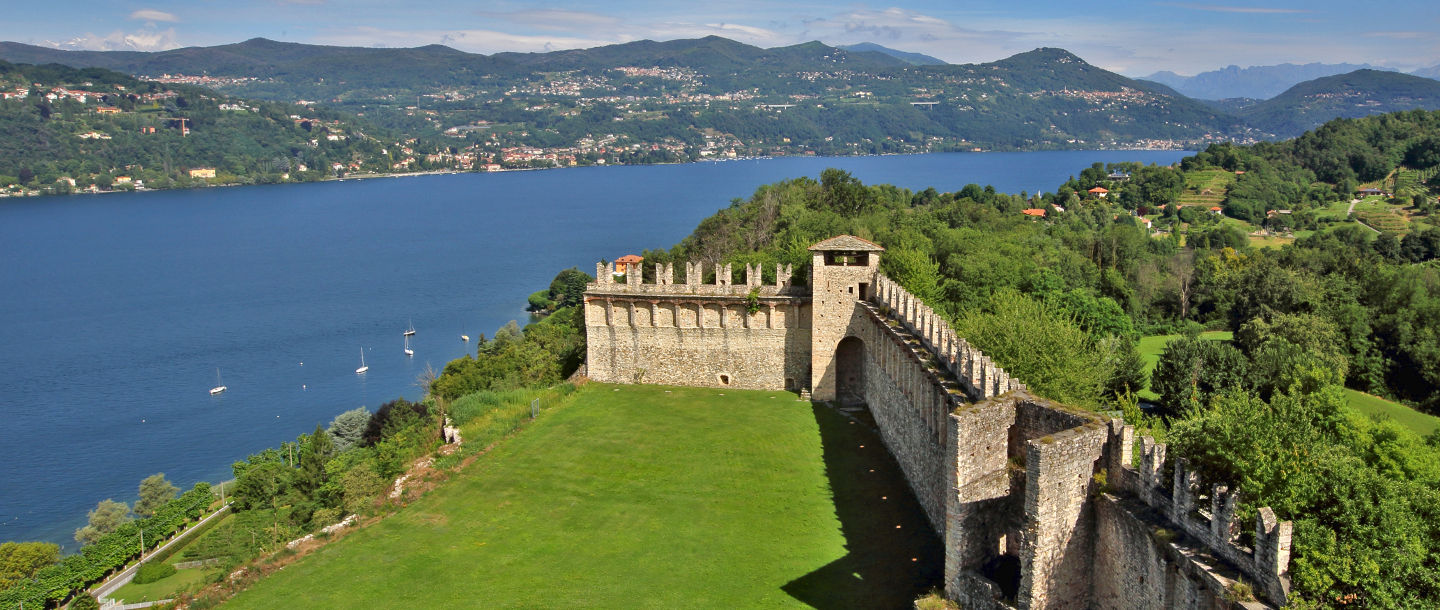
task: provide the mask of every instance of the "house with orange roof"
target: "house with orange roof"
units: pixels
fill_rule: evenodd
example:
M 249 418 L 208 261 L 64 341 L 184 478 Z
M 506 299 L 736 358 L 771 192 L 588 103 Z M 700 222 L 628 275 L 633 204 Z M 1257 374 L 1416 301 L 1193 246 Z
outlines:
M 1037 208 L 1023 209 L 1022 212 L 1023 214 L 1028 216 L 1042 218 L 1046 216 L 1046 210 Z
M 1209 208 L 1210 213 L 1211 212 L 1218 215 L 1222 213 L 1222 207 L 1218 206 L 1213 206 Z
M 1109 190 L 1102 187 L 1096 186 L 1096 187 L 1089 189 L 1088 192 L 1089 193 L 1100 198 L 1106 198 Z
M 632 268 L 636 271 L 640 271 L 642 263 L 644 259 L 640 256 L 632 254 L 628 254 L 615 259 L 615 274 L 627 274 Z

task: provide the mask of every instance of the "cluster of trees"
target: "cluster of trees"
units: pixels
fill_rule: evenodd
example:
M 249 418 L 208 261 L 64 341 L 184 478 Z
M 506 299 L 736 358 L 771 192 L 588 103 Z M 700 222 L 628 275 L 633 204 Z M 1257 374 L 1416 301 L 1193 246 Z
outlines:
M 400 398 L 382 405 L 372 414 L 363 407 L 338 414 L 327 428 L 317 425 L 315 431 L 232 464 L 236 482 L 231 496 L 236 513 L 259 512 L 270 522 L 255 530 L 262 536 L 250 540 L 260 548 L 270 548 L 300 533 L 335 523 L 345 514 L 370 514 L 391 480 L 403 473 L 409 462 L 439 442 L 439 416 L 427 402 L 413 402 Z
M 145 480 L 151 482 L 149 500 L 142 498 L 143 508 L 152 512 L 137 519 L 129 519 L 124 503 L 105 501 L 91 513 L 91 524 L 86 528 L 110 530 L 92 538 L 87 535 L 85 545 L 80 552 L 35 569 L 25 569 L 50 558 L 49 548 L 42 543 L 22 543 L 9 547 L 11 559 L 3 564 L 13 582 L 8 588 L 0 589 L 0 604 L 6 607 L 24 605 L 38 608 L 60 602 L 89 586 L 163 541 L 203 515 L 213 504 L 215 499 L 209 484 L 202 482 L 178 497 L 173 497 L 174 488 L 164 481 L 162 474 Z M 170 500 L 158 504 L 167 488 Z
M 430 393 L 439 400 L 450 401 L 466 395 L 485 390 L 505 390 L 553 385 L 567 378 L 578 369 L 585 356 L 585 326 L 583 300 L 584 284 L 594 280 L 589 275 L 574 269 L 559 272 L 548 291 L 541 291 L 531 297 L 532 307 L 537 301 L 555 308 L 552 313 L 522 329 L 514 320 L 498 330 L 491 340 L 482 335 L 477 340 L 477 352 L 449 362 L 438 377 L 430 384 Z

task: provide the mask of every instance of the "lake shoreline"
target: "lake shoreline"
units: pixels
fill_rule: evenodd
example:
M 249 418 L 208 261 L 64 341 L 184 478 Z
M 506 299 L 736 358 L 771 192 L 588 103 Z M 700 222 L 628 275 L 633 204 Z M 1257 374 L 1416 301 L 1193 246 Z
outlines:
M 934 152 L 864 154 L 836 156 L 804 155 L 784 155 L 714 159 L 703 159 L 688 161 L 630 164 L 598 164 L 555 167 L 507 168 L 495 170 L 477 170 L 451 169 L 393 173 L 367 173 L 300 181 L 288 180 L 272 183 L 247 183 L 199 184 L 186 187 L 158 188 L 139 188 L 128 190 L 78 190 L 65 193 L 46 193 L 34 191 L 20 194 L 11 194 L 0 192 L 0 201 L 11 199 L 23 200 L 40 197 L 56 197 L 72 195 L 104 195 L 108 194 L 200 190 L 210 188 L 225 188 L 335 182 L 442 175 L 479 174 L 488 174 L 609 167 L 630 167 L 675 166 L 765 160 L 787 158 L 816 159 L 842 159 L 917 156 L 948 154 L 1027 153 L 1054 152 L 1097 153 L 1132 152 L 1153 153 L 1194 151 L 1177 151 L 1173 149 L 1138 148 L 1134 149 L 1081 149 L 1057 151 L 1048 150 L 1018 151 L 963 150 Z

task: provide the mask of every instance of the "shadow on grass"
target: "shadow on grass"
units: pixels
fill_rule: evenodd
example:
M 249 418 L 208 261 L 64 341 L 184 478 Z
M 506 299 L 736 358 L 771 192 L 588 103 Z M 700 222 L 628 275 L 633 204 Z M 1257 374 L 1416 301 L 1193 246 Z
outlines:
M 822 435 L 823 457 L 848 554 L 783 586 L 783 590 L 796 599 L 821 610 L 848 608 L 912 608 L 914 598 L 943 583 L 943 547 L 906 482 L 897 462 L 891 457 L 875 430 L 857 423 L 818 403 L 812 408 Z

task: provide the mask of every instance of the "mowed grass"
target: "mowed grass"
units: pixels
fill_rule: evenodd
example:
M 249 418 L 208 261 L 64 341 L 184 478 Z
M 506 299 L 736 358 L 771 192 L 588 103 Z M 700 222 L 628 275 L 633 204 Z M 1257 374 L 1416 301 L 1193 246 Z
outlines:
M 117 589 L 111 598 L 127 603 L 136 603 L 174 598 L 179 593 L 198 589 L 208 581 L 208 577 L 215 573 L 215 569 L 193 568 L 191 569 L 177 570 L 175 574 L 155 582 L 144 584 L 129 583 Z
M 336 608 L 604 608 L 903 607 L 929 587 L 940 585 L 944 553 L 883 445 L 867 428 L 787 393 L 591 384 L 580 389 L 565 405 L 546 413 L 425 497 L 392 516 L 329 545 L 253 586 L 227 604 L 237 608 L 315 607 Z
M 1391 419 L 1422 436 L 1427 435 L 1440 428 L 1440 418 L 1416 410 L 1410 407 L 1362 392 L 1347 388 L 1345 391 L 1349 405 L 1368 416 L 1384 419 Z

